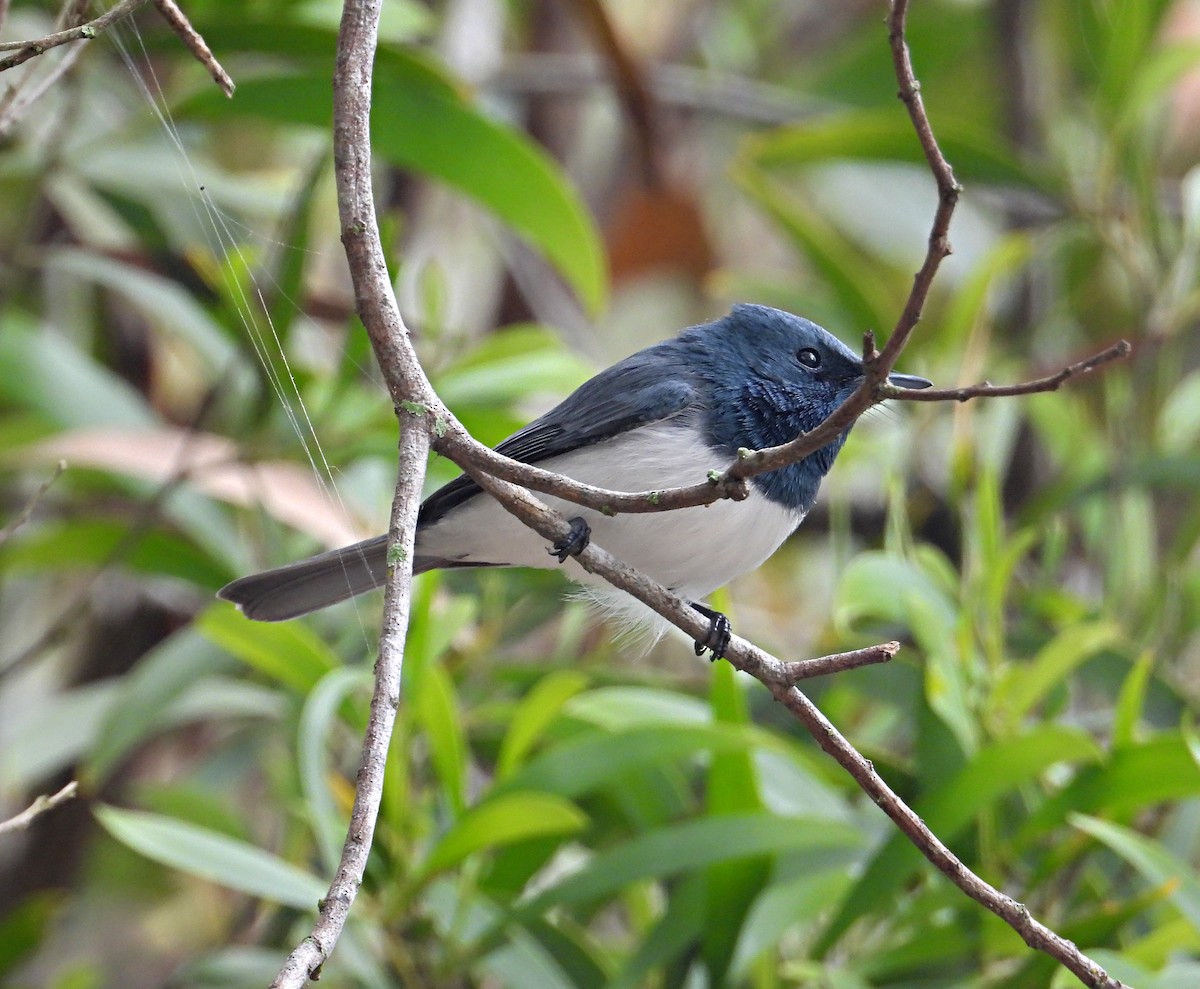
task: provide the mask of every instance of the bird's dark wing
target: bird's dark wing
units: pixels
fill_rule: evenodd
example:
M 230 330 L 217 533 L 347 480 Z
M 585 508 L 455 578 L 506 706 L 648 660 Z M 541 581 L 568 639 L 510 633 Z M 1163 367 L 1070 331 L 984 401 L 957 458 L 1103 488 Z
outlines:
M 631 356 L 591 378 L 557 406 L 499 444 L 495 450 L 513 459 L 532 464 L 606 440 L 633 429 L 704 407 L 697 373 L 679 357 L 677 341 L 669 341 Z M 482 490 L 465 474 L 434 492 L 422 505 L 418 524 L 429 525 Z

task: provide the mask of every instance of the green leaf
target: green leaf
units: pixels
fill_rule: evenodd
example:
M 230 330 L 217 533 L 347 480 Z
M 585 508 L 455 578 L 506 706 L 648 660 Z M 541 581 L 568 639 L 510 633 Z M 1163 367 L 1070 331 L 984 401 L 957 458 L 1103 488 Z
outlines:
M 334 732 L 336 716 L 345 699 L 353 693 L 360 691 L 370 694 L 373 680 L 370 670 L 344 667 L 328 671 L 308 694 L 302 710 L 297 733 L 297 757 L 299 778 L 312 827 L 326 867 L 334 870 L 338 864 L 346 826 L 344 816 L 339 812 L 327 781 L 326 748 Z
M 307 911 L 315 910 L 319 899 L 325 895 L 327 887 L 320 879 L 264 850 L 213 831 L 167 817 L 100 804 L 93 809 L 97 820 L 113 837 L 128 847 L 154 861 L 247 894 Z
M 0 921 L 0 977 L 8 984 L 17 985 L 11 975 L 32 957 L 45 940 L 51 924 L 60 910 L 65 892 L 61 890 L 43 890 L 30 893 L 9 905 Z
M 758 791 L 757 772 L 751 752 L 747 748 L 715 752 L 708 772 L 707 805 L 711 814 L 754 811 L 762 809 L 762 801 Z M 710 699 L 717 724 L 751 725 L 747 702 L 735 670 L 727 664 L 715 664 L 710 689 Z
M 849 851 L 861 846 L 862 837 L 856 829 L 824 820 L 780 817 L 766 812 L 704 818 L 671 825 L 648 832 L 591 859 L 583 868 L 536 896 L 521 911 L 540 914 L 551 907 L 603 899 L 629 884 L 648 879 L 659 879 L 729 861 L 761 855 L 808 852 Z
M 209 608 L 196 619 L 196 627 L 212 641 L 257 671 L 289 687 L 301 695 L 308 693 L 325 674 L 340 665 L 339 659 L 326 643 L 302 623 L 263 623 L 249 620 L 231 606 L 220 604 Z
M 221 656 L 219 650 L 192 627 L 186 627 L 160 643 L 142 657 L 135 668 L 122 679 L 121 688 L 105 717 L 84 766 L 84 777 L 96 783 L 103 781 L 140 742 L 163 727 L 163 716 L 167 709 L 204 677 L 233 664 Z
M 867 328 L 890 326 L 902 300 L 892 287 L 896 282 L 887 278 L 878 257 L 868 256 L 843 234 L 839 229 L 794 195 L 789 195 L 760 170 L 747 165 L 733 172 L 738 183 L 782 228 L 833 292 L 851 324 Z
M 1099 53 L 1099 98 L 1102 103 L 1112 109 L 1120 108 L 1139 87 L 1135 84 L 1146 61 L 1147 53 L 1158 34 L 1158 23 L 1167 5 L 1161 0 L 1144 0 L 1138 3 L 1106 3 L 1095 5 L 1094 15 L 1098 21 L 1099 35 L 1097 48 L 1088 53 L 1094 60 Z M 1141 101 L 1133 100 L 1135 106 Z
M 372 139 L 375 153 L 398 165 L 436 177 L 481 203 L 541 251 L 567 280 L 591 313 L 601 308 L 607 289 L 604 254 L 597 232 L 579 196 L 548 157 L 521 134 L 482 115 L 436 71 L 416 59 L 394 52 L 377 64 L 372 115 Z M 185 106 L 193 112 L 249 115 L 287 123 L 317 126 L 327 131 L 331 124 L 331 94 L 326 74 L 309 73 L 266 76 L 239 82 L 237 100 L 230 101 L 204 92 Z
M 549 725 L 557 718 L 564 704 L 587 687 L 587 676 L 572 670 L 559 670 L 546 676 L 524 697 L 511 717 L 508 729 L 502 742 L 496 765 L 496 777 L 502 780 L 512 775 L 520 765 Z
M 747 139 L 743 146 L 743 157 L 762 168 L 778 168 L 782 166 L 804 166 L 837 160 L 902 161 L 925 166 L 925 158 L 908 117 L 896 109 L 856 110 L 816 117 Z M 1007 151 L 990 133 L 968 122 L 940 117 L 937 122 L 938 143 L 960 180 L 1053 188 L 1048 178 L 1027 168 Z
M 159 333 L 184 339 L 204 362 L 208 370 L 227 378 L 240 372 L 237 349 L 220 326 L 196 301 L 195 297 L 178 283 L 120 261 L 79 249 L 61 249 L 52 253 L 48 260 L 55 269 L 87 280 L 122 296 L 134 306 Z
M 35 328 L 9 313 L 0 337 L 0 368 L 20 368 L 20 373 L 0 373 L 0 400 L 39 412 L 47 421 L 67 427 L 112 425 L 126 427 L 147 426 L 156 423 L 156 416 L 134 389 L 83 353 L 74 344 L 50 327 Z
M 751 860 L 717 863 L 706 869 L 705 916 L 721 922 L 705 924 L 701 941 L 703 957 L 712 983 L 718 985 L 724 982 L 749 910 L 768 878 L 770 869 L 770 858 L 759 857 Z M 763 809 L 758 783 L 758 773 L 751 750 L 714 751 L 708 773 L 706 801 L 709 815 L 752 813 Z M 714 666 L 710 687 L 710 700 L 717 723 L 744 725 L 750 724 L 748 704 L 737 672 L 729 664 L 719 663 Z
M 1113 714 L 1112 737 L 1112 748 L 1117 749 L 1136 743 L 1137 738 L 1137 728 L 1145 704 L 1147 687 L 1154 668 L 1154 652 L 1147 649 L 1132 666 L 1122 685 Z
M 575 389 L 595 372 L 595 368 L 564 347 L 562 340 L 550 330 L 539 325 L 523 324 L 504 328 L 483 338 L 478 345 L 442 373 L 430 376 L 439 396 L 452 408 L 489 407 L 545 393 L 560 397 Z
M 1036 779 L 1043 771 L 1058 763 L 1100 759 L 1100 753 L 1094 741 L 1083 731 L 1048 725 L 979 750 L 959 774 L 913 807 L 943 842 L 954 842 L 985 809 L 1005 794 Z M 879 910 L 887 898 L 904 886 L 924 860 L 905 835 L 894 833 L 868 863 L 864 871 L 840 905 L 813 950 L 816 957 L 824 955 L 857 918 Z
M 509 792 L 497 796 L 471 808 L 458 819 L 434 847 L 420 870 L 419 876 L 424 879 L 439 871 L 454 867 L 471 854 L 486 849 L 495 848 L 532 838 L 575 833 L 586 825 L 587 817 L 569 801 L 552 794 L 532 792 Z
M 706 884 L 702 875 L 690 875 L 685 877 L 672 889 L 666 909 L 655 925 L 649 930 L 638 948 L 627 961 L 619 974 L 609 985 L 608 989 L 635 989 L 639 986 L 654 984 L 650 976 L 654 969 L 664 967 L 671 961 L 682 956 L 700 937 L 706 928 Z
M 1138 871 L 1146 881 L 1169 890 L 1169 898 L 1189 922 L 1194 931 L 1200 932 L 1200 881 L 1190 863 L 1176 856 L 1162 845 L 1128 828 L 1097 818 L 1081 814 L 1071 814 L 1069 818 L 1072 825 L 1104 844 Z
M 590 690 L 571 699 L 565 707 L 570 715 L 614 731 L 653 725 L 692 725 L 710 722 L 710 711 L 707 705 L 702 701 L 670 691 L 652 688 L 615 686 Z
M 80 760 L 93 745 L 122 686 L 121 679 L 114 677 L 56 693 L 38 705 L 12 711 L 5 719 L 0 754 L 0 780 L 9 792 L 22 792 L 64 767 Z
M 452 682 L 440 663 L 432 662 L 426 666 L 418 680 L 412 684 L 410 693 L 417 719 L 428 735 L 432 759 L 442 786 L 443 793 L 455 814 L 461 814 L 466 806 L 467 746 Z
M 1120 815 L 1135 813 L 1160 802 L 1200 796 L 1200 769 L 1185 737 L 1179 732 L 1170 732 L 1114 750 L 1107 761 L 1083 768 L 1069 784 L 1039 807 L 1022 825 L 1014 840 L 1019 846 L 1037 840 L 1049 830 L 1065 821 L 1071 812 Z
M 156 527 L 150 528 L 131 539 L 131 528 L 127 519 L 113 520 L 97 517 L 84 517 L 61 523 L 45 522 L 4 547 L 5 566 L 16 572 L 93 568 L 117 559 L 121 564 L 144 573 L 177 577 L 202 586 L 218 587 L 229 579 L 229 571 L 214 561 L 211 554 L 199 548 L 191 540 Z
M 756 742 L 755 732 L 729 726 L 632 728 L 614 733 L 604 732 L 589 735 L 556 745 L 533 759 L 500 784 L 504 789 L 524 789 L 550 791 L 569 798 L 578 797 L 646 768 L 705 755 L 710 751 L 733 751 L 750 749 Z
M 1119 628 L 1108 622 L 1089 622 L 1066 628 L 1039 651 L 1030 663 L 1011 663 L 993 690 L 990 707 L 997 721 L 1009 731 L 1016 731 L 1030 711 L 1045 698 L 1048 693 L 1088 659 L 1117 642 L 1121 636 Z

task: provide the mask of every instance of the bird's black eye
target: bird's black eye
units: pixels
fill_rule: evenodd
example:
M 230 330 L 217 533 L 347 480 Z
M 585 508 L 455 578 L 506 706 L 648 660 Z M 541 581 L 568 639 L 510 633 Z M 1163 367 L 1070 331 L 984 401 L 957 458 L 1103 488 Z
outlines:
M 821 359 L 819 354 L 814 348 L 803 348 L 797 352 L 797 358 L 802 365 L 811 370 L 815 370 L 821 366 Z

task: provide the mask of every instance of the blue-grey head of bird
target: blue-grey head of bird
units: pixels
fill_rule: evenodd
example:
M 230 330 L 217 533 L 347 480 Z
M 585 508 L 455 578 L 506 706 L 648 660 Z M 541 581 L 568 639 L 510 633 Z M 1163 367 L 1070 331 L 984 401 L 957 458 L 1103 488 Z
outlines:
M 864 376 L 862 357 L 819 325 L 792 314 L 761 305 L 736 305 L 727 317 L 687 330 L 678 340 L 701 365 L 712 389 L 707 428 L 711 444 L 733 455 L 738 448 L 760 449 L 785 443 L 820 424 L 855 391 Z M 848 436 L 849 428 L 835 440 L 794 465 L 754 477 L 753 482 L 770 500 L 806 513 L 815 500 L 821 479 L 829 470 Z M 925 388 L 932 384 L 927 379 L 896 373 L 888 381 L 900 387 Z

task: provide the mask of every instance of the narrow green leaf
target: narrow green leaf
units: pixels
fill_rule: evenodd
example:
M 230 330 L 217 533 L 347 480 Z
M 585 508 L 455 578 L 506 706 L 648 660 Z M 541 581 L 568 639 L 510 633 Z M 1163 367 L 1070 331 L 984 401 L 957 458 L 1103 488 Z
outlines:
M 576 671 L 560 670 L 545 676 L 521 701 L 511 719 L 497 758 L 496 775 L 498 779 L 504 779 L 512 774 L 520 765 L 549 725 L 557 718 L 564 704 L 587 686 L 587 677 Z
M 466 805 L 467 746 L 452 682 L 440 663 L 430 662 L 414 685 L 411 692 L 416 717 L 428 735 L 433 762 L 442 785 L 443 793 L 455 814 L 461 814 Z
M 141 740 L 162 729 L 165 709 L 204 677 L 233 665 L 212 643 L 206 640 L 192 627 L 186 627 L 160 643 L 142 657 L 135 668 L 122 679 L 121 688 L 112 707 L 108 710 L 83 768 L 83 776 L 95 783 L 103 781 Z
M 631 883 L 648 879 L 658 879 L 724 862 L 761 855 L 837 850 L 847 851 L 860 847 L 862 838 L 858 830 L 823 820 L 781 817 L 766 813 L 727 815 L 687 821 L 648 832 L 592 859 L 585 867 L 538 895 L 521 910 L 539 914 L 554 906 L 600 899 Z
M 1190 863 L 1176 856 L 1162 845 L 1126 827 L 1082 814 L 1072 814 L 1069 819 L 1072 825 L 1104 844 L 1138 871 L 1148 883 L 1168 889 L 1169 898 L 1196 931 L 1200 933 L 1200 881 Z
M 756 737 L 753 732 L 726 726 L 709 726 L 629 729 L 618 733 L 600 732 L 558 744 L 535 757 L 500 784 L 503 789 L 545 790 L 571 799 L 650 767 L 705 756 L 711 751 L 734 751 L 752 749 Z
M 455 866 L 468 856 L 481 850 L 499 847 L 531 838 L 575 833 L 586 825 L 587 817 L 570 802 L 552 794 L 532 792 L 509 792 L 495 797 L 473 807 L 462 815 L 432 849 L 418 875 L 425 879 L 437 872 Z
M 1189 798 L 1200 795 L 1200 767 L 1181 732 L 1169 732 L 1114 750 L 1105 762 L 1084 767 L 1067 786 L 1043 803 L 1022 825 L 1015 838 L 1018 847 L 1038 840 L 1054 827 L 1064 822 L 1071 812 L 1120 815 L 1134 813 L 1163 801 Z
M 685 876 L 671 891 L 666 910 L 656 924 L 649 930 L 638 948 L 627 961 L 619 974 L 609 985 L 608 989 L 632 989 L 653 983 L 650 976 L 653 969 L 660 969 L 689 949 L 700 937 L 706 927 L 705 881 L 701 875 Z
M 545 327 L 531 323 L 506 327 L 485 337 L 478 345 L 442 373 L 432 376 L 438 395 L 453 408 L 488 407 L 544 393 L 562 396 L 575 389 L 595 372 L 595 368 L 565 347 L 560 337 Z
M 3 744 L 0 748 L 0 780 L 9 792 L 22 792 L 64 767 L 80 761 L 96 742 L 99 732 L 119 694 L 122 684 L 119 678 L 113 677 L 54 694 L 39 704 L 13 711 L 6 716 L 3 728 Z
M 326 868 L 335 869 L 339 860 L 346 824 L 344 816 L 339 812 L 328 782 L 326 752 L 335 724 L 337 713 L 344 700 L 357 690 L 370 694 L 373 679 L 369 670 L 358 668 L 338 668 L 327 673 L 308 694 L 303 707 L 298 727 L 297 750 L 299 778 L 312 827 Z
M 604 254 L 597 232 L 579 196 L 548 157 L 521 134 L 482 115 L 428 65 L 394 52 L 377 66 L 372 121 L 374 151 L 396 165 L 433 175 L 481 203 L 541 251 L 569 282 L 590 312 L 600 309 L 608 287 Z M 240 82 L 236 101 L 215 100 L 203 93 L 186 105 L 193 112 L 240 114 L 329 129 L 331 114 L 331 97 L 326 73 L 307 73 L 265 76 Z
M 326 643 L 302 623 L 265 623 L 248 620 L 231 606 L 220 604 L 209 608 L 196 619 L 196 627 L 212 641 L 254 669 L 302 694 L 309 692 L 325 674 L 340 665 L 339 659 Z
M 94 811 L 97 820 L 113 837 L 135 851 L 161 864 L 217 883 L 231 889 L 307 911 L 313 911 L 328 888 L 320 879 L 264 850 L 213 831 L 167 817 L 99 804 Z
M 1032 709 L 1044 699 L 1048 693 L 1088 659 L 1120 640 L 1120 629 L 1108 622 L 1088 622 L 1065 629 L 1039 651 L 1030 663 L 1012 663 L 994 689 L 991 700 L 994 717 L 1011 731 L 1015 731 Z
M 13 405 L 36 411 L 48 421 L 67 427 L 93 427 L 105 425 L 132 427 L 153 425 L 158 419 L 133 388 L 91 359 L 58 332 L 49 327 L 34 327 L 10 312 L 5 318 L 4 330 L 0 335 L 0 368 L 21 368 L 21 373 L 0 374 L 0 398 Z
M 907 116 L 889 108 L 882 110 L 855 110 L 815 117 L 748 139 L 744 145 L 743 155 L 760 167 L 803 166 L 835 160 L 902 161 L 925 166 L 925 159 Z M 1049 178 L 1027 168 L 998 143 L 992 134 L 965 121 L 939 118 L 937 126 L 938 143 L 960 179 L 1053 188 Z
M 1145 702 L 1147 686 L 1154 667 L 1154 651 L 1146 650 L 1131 668 L 1122 685 L 1113 714 L 1112 745 L 1115 750 L 1135 743 L 1137 738 L 1137 730 Z
M 656 725 L 691 725 L 709 723 L 711 712 L 705 702 L 667 690 L 654 688 L 614 686 L 590 690 L 571 699 L 565 707 L 568 714 L 613 731 Z
M 1005 794 L 1033 780 L 1056 763 L 1100 759 L 1100 752 L 1094 741 L 1083 731 L 1048 725 L 979 750 L 959 774 L 916 805 L 915 809 L 942 841 L 953 842 L 978 816 Z M 924 861 L 919 852 L 904 835 L 894 833 L 868 863 L 861 876 L 840 903 L 835 914 L 814 948 L 814 956 L 823 956 L 856 919 L 879 909 L 888 898 L 904 886 Z
M 5 547 L 5 566 L 15 572 L 92 568 L 108 562 L 120 551 L 119 560 L 122 565 L 144 573 L 177 577 L 202 586 L 217 587 L 229 579 L 229 571 L 215 561 L 211 554 L 183 536 L 154 526 L 139 534 L 136 540 L 130 541 L 130 526 L 126 518 L 112 520 L 100 517 L 84 517 L 61 523 L 45 522 Z
M 829 286 L 850 322 L 869 329 L 889 325 L 900 302 L 899 295 L 892 289 L 899 281 L 888 279 L 878 257 L 868 256 L 831 223 L 804 202 L 786 193 L 758 169 L 745 165 L 733 173 L 740 186 L 776 221 Z
M 195 297 L 178 283 L 118 260 L 78 249 L 60 249 L 51 254 L 48 261 L 55 269 L 89 281 L 122 296 L 135 307 L 158 332 L 184 340 L 191 346 L 210 371 L 226 377 L 240 372 L 236 348 L 223 329 L 196 301 Z
M 711 920 L 720 917 L 720 923 L 705 923 L 701 938 L 701 950 L 712 984 L 723 985 L 749 910 L 768 878 L 770 867 L 770 858 L 763 856 L 748 860 L 715 863 L 705 870 L 705 916 Z M 714 752 L 709 770 L 706 801 L 711 816 L 756 812 L 763 809 L 758 783 L 758 773 L 751 750 L 734 750 L 726 752 Z M 750 721 L 748 705 L 736 671 L 729 664 L 719 663 L 714 667 L 710 685 L 710 700 L 717 723 L 746 726 Z

